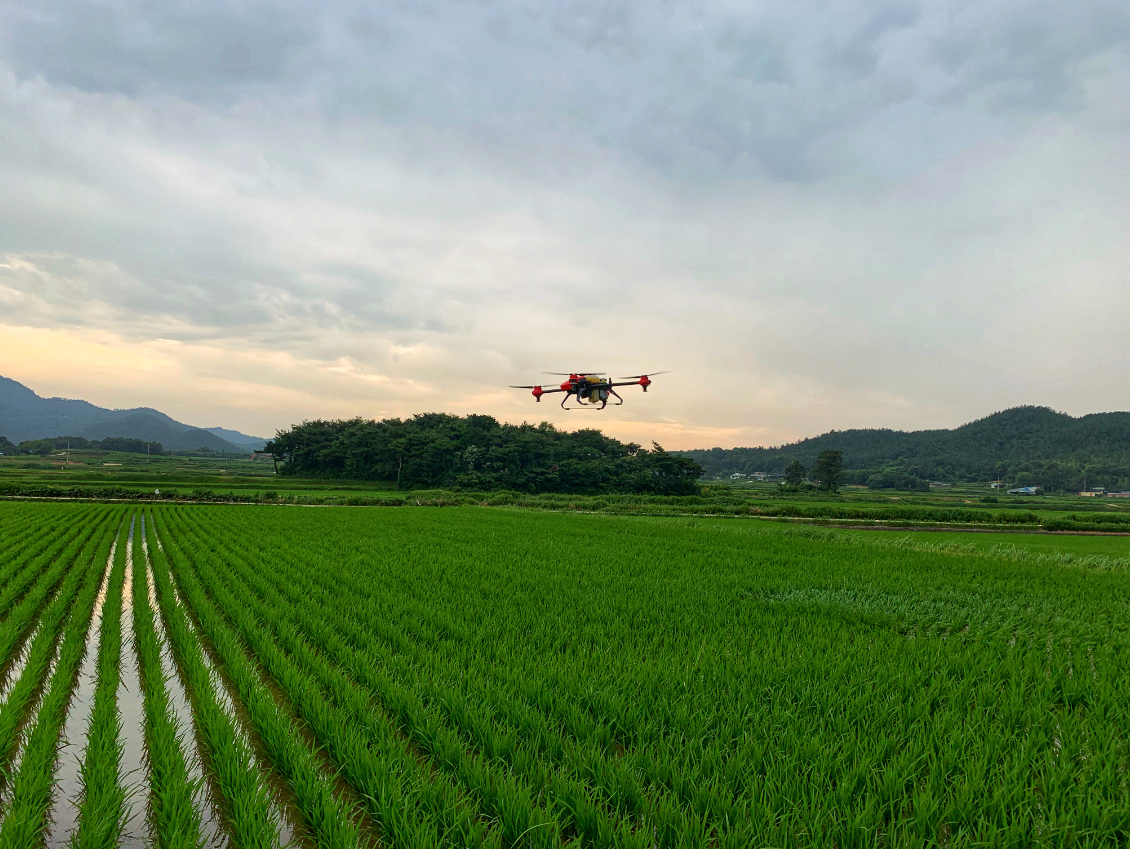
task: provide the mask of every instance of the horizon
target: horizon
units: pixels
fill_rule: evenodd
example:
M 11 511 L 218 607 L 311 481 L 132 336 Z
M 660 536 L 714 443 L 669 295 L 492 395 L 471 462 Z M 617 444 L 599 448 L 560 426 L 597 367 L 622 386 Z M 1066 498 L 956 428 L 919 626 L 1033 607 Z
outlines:
M 1014 410 L 1027 408 L 1043 410 L 1077 419 L 1089 416 L 1129 412 L 1121 410 L 1096 411 L 1074 414 L 1045 405 L 1031 404 L 1023 404 L 987 413 L 948 427 L 924 428 L 909 430 L 879 426 L 868 426 L 848 428 L 833 428 L 813 434 L 804 435 L 790 441 L 759 445 L 701 445 L 679 446 L 661 444 L 665 450 L 680 451 L 744 448 L 770 450 L 776 450 L 800 442 L 847 431 L 888 431 L 911 434 L 927 431 L 945 430 L 949 431 Z M 122 407 L 110 407 L 87 398 L 54 395 L 48 396 L 38 392 L 35 388 L 7 375 L 0 374 L 0 378 L 11 380 L 29 389 L 44 400 L 82 401 L 116 412 L 129 412 L 135 410 L 153 410 L 168 416 L 180 423 L 201 429 L 213 429 L 228 430 L 269 441 L 277 434 L 301 423 L 297 421 L 278 427 L 269 434 L 256 433 L 224 423 L 207 425 L 196 424 L 153 405 L 144 404 Z M 624 442 L 635 442 L 646 446 L 650 441 L 621 437 L 607 431 L 597 423 L 590 421 L 580 426 L 597 429 Z M 446 412 L 439 410 L 420 410 L 401 416 L 386 416 L 381 418 L 407 418 L 415 415 Z M 500 422 L 514 425 L 525 424 L 536 425 L 546 420 L 507 421 L 499 418 Z M 565 428 L 551 422 L 554 426 L 564 430 L 571 430 L 579 428 Z M 57 438 L 68 434 L 52 434 L 50 438 Z M 344 418 L 370 418 L 363 416 L 345 416 Z M 473 412 L 459 415 L 469 415 Z
M 114 408 L 155 407 L 176 419 L 260 434 L 311 418 L 402 417 L 420 409 L 597 428 L 618 439 L 675 448 L 781 445 L 818 433 L 877 425 L 903 431 L 947 428 L 1036 399 L 1071 414 L 1110 407 L 1130 390 L 1130 348 L 1120 332 L 1130 318 L 1130 173 L 1124 155 L 1130 141 L 1130 6 L 1087 0 L 1069 7 L 1000 0 L 953 6 L 914 1 L 879 6 L 848 0 L 729 7 L 704 1 L 672 6 L 582 2 L 531 7 L 504 0 L 373 9 L 335 0 L 317 7 L 278 3 L 264 16 L 211 0 L 186 8 L 134 2 L 99 8 L 79 0 L 54 0 L 35 15 L 17 5 L 0 30 L 0 371 L 44 395 L 73 396 Z M 541 371 L 619 365 L 612 375 L 674 370 L 600 415 L 564 412 L 507 385 L 536 383 Z

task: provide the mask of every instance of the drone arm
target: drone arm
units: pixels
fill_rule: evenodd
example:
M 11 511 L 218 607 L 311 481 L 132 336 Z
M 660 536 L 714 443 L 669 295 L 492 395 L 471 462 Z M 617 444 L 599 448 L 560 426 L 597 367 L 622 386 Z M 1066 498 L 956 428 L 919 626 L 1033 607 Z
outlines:
M 544 389 L 540 386 L 528 385 L 512 385 L 508 388 L 530 389 L 533 390 L 532 394 L 535 398 L 536 401 L 540 402 L 542 394 L 551 394 L 557 392 L 562 392 L 567 391 L 559 388 L 555 389 Z

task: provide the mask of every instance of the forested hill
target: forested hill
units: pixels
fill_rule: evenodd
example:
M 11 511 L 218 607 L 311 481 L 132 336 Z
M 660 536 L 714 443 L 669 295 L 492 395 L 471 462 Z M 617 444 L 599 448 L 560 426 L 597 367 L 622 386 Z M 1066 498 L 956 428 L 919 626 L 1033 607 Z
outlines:
M 202 449 L 239 453 L 261 449 L 266 440 L 222 428 L 198 428 L 179 422 L 152 408 L 114 409 L 102 408 L 83 400 L 42 397 L 29 388 L 13 380 L 0 376 L 0 435 L 17 445 L 25 441 L 73 437 L 94 441 L 125 438 L 161 444 L 170 451 Z
M 1025 406 L 1002 411 L 954 429 L 907 432 L 881 429 L 835 431 L 787 445 L 768 448 L 709 449 L 675 452 L 699 462 L 708 477 L 743 472 L 780 472 L 795 458 L 811 468 L 821 450 L 842 450 L 852 482 L 894 486 L 907 484 L 907 478 L 953 482 L 997 479 L 1043 486 L 1050 489 L 1079 489 L 1085 484 L 1130 489 L 1130 412 L 1111 412 L 1075 417 L 1043 407 Z

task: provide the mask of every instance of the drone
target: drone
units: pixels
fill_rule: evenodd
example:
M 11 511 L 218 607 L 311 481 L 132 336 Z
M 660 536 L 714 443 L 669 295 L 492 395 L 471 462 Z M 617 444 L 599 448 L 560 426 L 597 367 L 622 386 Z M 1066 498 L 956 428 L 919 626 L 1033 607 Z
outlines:
M 650 376 L 671 373 L 667 370 L 645 374 L 623 377 L 614 379 L 626 382 L 617 382 L 604 376 L 605 372 L 543 373 L 569 378 L 557 388 L 546 389 L 539 385 L 510 386 L 509 388 L 531 389 L 535 400 L 540 402 L 543 394 L 564 393 L 560 407 L 565 410 L 584 409 L 592 409 L 603 410 L 607 405 L 610 397 L 616 397 L 616 406 L 624 403 L 623 398 L 615 391 L 615 387 L 639 385 L 645 393 L 652 382 Z M 575 396 L 578 406 L 567 407 L 566 403 L 571 396 Z

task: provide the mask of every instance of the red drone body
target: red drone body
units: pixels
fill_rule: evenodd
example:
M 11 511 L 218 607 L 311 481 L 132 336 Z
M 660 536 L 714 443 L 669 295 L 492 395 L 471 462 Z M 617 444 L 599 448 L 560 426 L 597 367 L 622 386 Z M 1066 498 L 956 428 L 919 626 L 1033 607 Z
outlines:
M 617 406 L 624 403 L 622 397 L 615 391 L 615 387 L 639 385 L 645 393 L 652 382 L 648 374 L 636 375 L 617 379 L 627 382 L 616 382 L 604 376 L 602 372 L 577 372 L 560 375 L 569 378 L 557 388 L 547 390 L 540 385 L 512 386 L 511 388 L 529 388 L 536 401 L 540 402 L 542 394 L 564 393 L 561 405 L 562 409 L 604 409 L 610 397 L 615 397 Z M 580 406 L 566 407 L 566 402 L 572 395 Z M 649 373 L 653 375 L 669 373 L 665 371 Z

